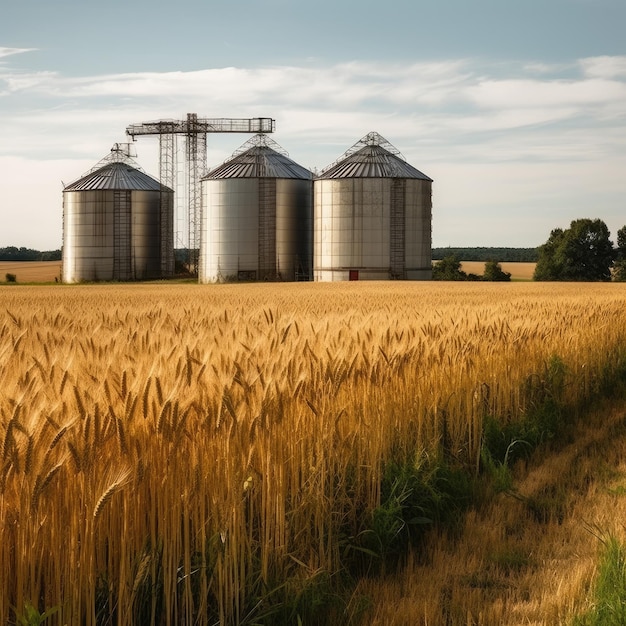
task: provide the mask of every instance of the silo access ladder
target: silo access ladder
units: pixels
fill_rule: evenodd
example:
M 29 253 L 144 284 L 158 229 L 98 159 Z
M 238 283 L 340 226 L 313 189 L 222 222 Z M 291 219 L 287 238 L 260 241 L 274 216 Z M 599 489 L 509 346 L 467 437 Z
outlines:
M 405 223 L 406 207 L 405 203 L 406 195 L 406 179 L 392 179 L 391 194 L 390 221 L 390 279 L 406 279 L 406 267 L 405 256 L 406 240 L 405 231 L 406 227 Z

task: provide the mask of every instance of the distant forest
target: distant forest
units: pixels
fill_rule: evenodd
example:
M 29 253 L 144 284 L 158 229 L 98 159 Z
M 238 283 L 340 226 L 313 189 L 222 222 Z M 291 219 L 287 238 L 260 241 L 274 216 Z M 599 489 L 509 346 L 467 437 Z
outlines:
M 60 261 L 62 258 L 61 250 L 45 251 L 40 251 L 23 247 L 6 247 L 4 248 L 0 248 L 0 261 Z
M 459 260 L 468 261 L 523 262 L 536 262 L 538 257 L 537 248 L 513 248 L 481 247 L 445 247 L 445 248 L 432 248 L 432 260 L 438 260 L 455 255 Z M 40 251 L 23 247 L 6 247 L 0 249 L 0 261 L 61 261 L 61 250 Z M 176 249 L 176 258 L 181 261 L 187 258 L 189 251 L 182 249 Z
M 58 261 L 62 260 L 62 250 L 42 251 L 22 247 L 18 248 L 12 246 L 8 247 L 0 248 L 0 261 Z M 189 249 L 175 249 L 175 257 L 177 261 L 184 262 L 188 260 L 190 253 Z M 195 253 L 197 257 L 199 251 L 197 249 Z
M 463 261 L 478 261 L 513 262 L 536 262 L 538 259 L 538 253 L 537 248 L 509 248 L 505 247 L 501 248 L 493 247 L 447 247 L 443 248 L 432 248 L 432 260 L 441 260 L 447 257 L 454 256 Z

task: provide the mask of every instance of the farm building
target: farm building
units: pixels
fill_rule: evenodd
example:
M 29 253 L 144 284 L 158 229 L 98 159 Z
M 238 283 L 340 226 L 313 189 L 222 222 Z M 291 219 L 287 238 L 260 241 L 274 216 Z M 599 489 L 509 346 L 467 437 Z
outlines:
M 279 145 L 264 134 L 259 134 L 247 142 L 226 162 L 202 177 L 202 219 L 200 243 L 199 282 L 204 283 L 238 280 L 282 281 L 311 280 L 312 273 L 312 173 L 289 158 Z
M 174 269 L 173 238 L 173 191 L 139 169 L 125 151 L 116 144 L 109 155 L 82 177 L 63 189 L 63 236 L 62 281 L 68 283 L 88 281 L 129 281 L 170 277 Z
M 410 165 L 394 147 L 377 133 L 372 132 L 361 139 L 337 161 L 324 169 L 314 183 L 314 280 L 321 281 L 403 279 L 408 280 L 426 280 L 431 278 L 431 239 L 432 179 Z

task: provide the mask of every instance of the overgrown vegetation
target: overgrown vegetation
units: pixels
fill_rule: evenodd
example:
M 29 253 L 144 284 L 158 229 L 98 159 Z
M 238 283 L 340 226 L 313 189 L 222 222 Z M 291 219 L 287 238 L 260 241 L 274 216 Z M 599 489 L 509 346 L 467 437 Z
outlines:
M 438 262 L 433 264 L 432 275 L 432 279 L 436 281 L 462 281 L 468 279 L 468 274 L 461 269 L 461 261 L 456 255 L 449 255 Z
M 438 281 L 476 281 L 480 280 L 493 282 L 494 281 L 502 282 L 503 281 L 507 282 L 511 280 L 511 274 L 502 270 L 499 261 L 488 260 L 485 264 L 484 272 L 482 276 L 471 273 L 467 273 L 461 269 L 461 260 L 455 254 L 444 258 L 440 261 L 433 264 L 432 279 Z
M 548 358 L 542 371 L 528 376 L 522 385 L 522 395 L 527 408 L 517 421 L 507 421 L 500 416 L 484 415 L 483 442 L 481 453 L 481 465 L 492 482 L 492 487 L 496 493 L 504 492 L 514 496 L 512 467 L 519 458 L 528 458 L 541 444 L 547 444 L 556 437 L 565 433 L 571 424 L 571 416 L 568 420 L 568 408 L 564 402 L 567 373 L 566 365 L 559 356 L 553 355 Z M 575 415 L 576 406 L 569 406 L 569 415 Z
M 30 601 L 25 601 L 23 611 L 19 612 L 15 609 L 15 624 L 18 626 L 39 626 L 45 624 L 49 618 L 59 610 L 59 607 L 53 607 L 42 612 L 35 608 Z
M 501 267 L 499 262 L 492 260 L 488 260 L 485 264 L 484 272 L 481 280 L 495 282 L 507 282 L 511 280 L 511 273 L 503 271 Z
M 619 541 L 614 535 L 604 536 L 600 533 L 593 532 L 603 545 L 603 549 L 597 579 L 595 583 L 592 598 L 592 607 L 587 613 L 574 621 L 574 626 L 623 626 L 626 622 L 626 546 Z
M 364 517 L 363 526 L 352 540 L 350 559 L 345 560 L 345 565 L 352 575 L 372 575 L 392 571 L 406 554 L 409 545 L 418 546 L 424 540 L 427 531 L 437 527 L 451 526 L 458 522 L 463 511 L 472 502 L 473 478 L 466 468 L 452 467 L 444 459 L 434 459 L 423 454 L 403 461 L 391 460 L 385 466 L 380 485 L 381 492 L 380 504 Z

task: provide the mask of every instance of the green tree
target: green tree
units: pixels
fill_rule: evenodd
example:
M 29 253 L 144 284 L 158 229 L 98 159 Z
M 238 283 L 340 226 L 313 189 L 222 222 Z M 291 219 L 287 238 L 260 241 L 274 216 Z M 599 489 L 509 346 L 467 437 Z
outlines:
M 467 280 L 467 274 L 461 270 L 461 262 L 456 255 L 450 255 L 433 265 L 432 279 L 435 280 L 450 281 Z
M 493 260 L 489 260 L 485 263 L 485 267 L 483 275 L 483 281 L 511 281 L 511 274 L 503 271 L 499 263 Z
M 546 243 L 539 247 L 539 256 L 534 275 L 535 280 L 552 281 L 607 281 L 611 279 L 611 268 L 615 254 L 607 226 L 602 220 L 585 218 L 572 221 L 568 230 L 554 229 Z
M 533 276 L 534 280 L 542 281 L 551 280 L 558 280 L 561 274 L 561 269 L 557 261 L 557 250 L 564 236 L 564 230 L 557 228 L 551 231 L 550 236 L 547 242 L 538 248 L 538 258 Z

